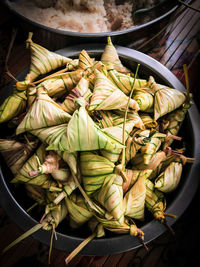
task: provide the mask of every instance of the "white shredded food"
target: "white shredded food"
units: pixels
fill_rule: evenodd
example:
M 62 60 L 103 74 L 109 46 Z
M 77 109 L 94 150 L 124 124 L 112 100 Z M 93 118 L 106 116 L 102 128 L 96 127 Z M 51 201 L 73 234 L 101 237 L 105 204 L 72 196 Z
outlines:
M 133 8 L 149 7 L 159 1 L 157 0 L 145 0 L 135 1 L 127 0 L 123 1 L 109 0 L 106 1 L 102 0 L 92 0 L 94 1 L 86 0 L 29 0 L 31 1 L 23 0 L 19 0 L 15 2 L 11 2 L 7 0 L 7 3 L 20 14 L 34 21 L 52 28 L 77 32 L 83 32 L 92 33 L 105 32 L 119 30 L 123 30 L 134 25 L 132 14 Z

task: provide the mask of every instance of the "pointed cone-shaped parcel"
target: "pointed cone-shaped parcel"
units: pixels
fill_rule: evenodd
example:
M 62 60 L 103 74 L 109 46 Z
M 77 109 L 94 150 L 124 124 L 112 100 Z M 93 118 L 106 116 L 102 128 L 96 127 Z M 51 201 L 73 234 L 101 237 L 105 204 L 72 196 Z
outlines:
M 174 191 L 177 187 L 180 181 L 181 176 L 182 172 L 182 164 L 178 162 L 172 162 L 156 179 L 155 182 L 155 188 L 165 193 L 168 193 Z
M 185 94 L 182 92 L 176 89 L 170 88 L 169 87 L 158 84 L 157 84 L 152 76 L 150 76 L 149 81 L 149 82 L 154 93 L 154 120 L 156 120 L 166 114 L 169 113 L 178 108 L 185 102 L 186 98 Z
M 124 146 L 118 141 L 102 131 L 93 121 L 87 112 L 84 106 L 86 101 L 82 98 L 79 99 L 80 108 L 74 112 L 68 124 L 64 124 L 51 127 L 48 127 L 36 130 L 31 131 L 31 133 L 37 136 L 42 140 L 44 140 L 49 145 L 47 149 L 50 150 L 56 150 L 72 152 L 77 151 L 84 151 L 102 149 L 102 148 L 107 149 L 123 148 Z
M 96 70 L 94 71 L 95 75 L 95 82 L 93 94 L 91 98 L 89 110 L 108 110 L 119 109 L 123 109 L 125 110 L 128 103 L 129 98 L 118 88 L 103 74 L 100 71 Z M 136 111 L 139 110 L 139 106 L 135 100 L 131 99 L 129 103 L 129 108 Z
M 107 42 L 107 44 L 101 57 L 101 61 L 106 65 L 110 63 L 112 63 L 115 70 L 122 73 L 129 73 L 130 71 L 125 67 L 122 64 L 116 49 L 113 44 L 110 37 L 108 37 Z
M 94 152 L 81 152 L 80 157 L 80 161 L 81 171 L 84 188 L 86 192 L 88 195 L 93 193 L 101 187 L 106 177 L 113 173 L 115 165 L 111 161 L 104 157 L 99 155 Z
M 79 97 L 83 97 L 87 102 L 92 94 L 92 93 L 89 88 L 89 81 L 82 77 L 81 79 L 76 86 L 65 99 L 61 106 L 62 109 L 70 114 L 71 114 L 75 111 L 76 107 L 74 100 L 75 99 Z
M 123 182 L 123 178 L 121 176 L 114 174 L 110 174 L 112 175 L 107 176 L 101 188 L 96 192 L 94 196 L 97 201 L 103 206 L 105 207 L 107 211 L 111 213 L 112 216 L 122 224 L 124 221 L 124 212 L 123 193 L 122 186 Z
M 24 112 L 26 108 L 26 104 L 27 100 L 26 93 L 25 91 L 21 91 L 15 90 L 11 95 L 6 98 L 0 107 L 0 123 L 6 122 Z
M 45 74 L 49 72 L 65 65 L 71 61 L 73 61 L 71 59 L 66 57 L 50 51 L 43 47 L 37 44 L 32 41 L 32 33 L 29 33 L 29 34 L 28 38 L 26 42 L 31 51 L 31 61 L 29 73 L 27 75 L 25 79 L 26 81 L 31 82 L 35 80 L 39 75 Z
M 147 80 L 141 79 L 134 79 L 134 77 L 132 77 L 129 75 L 128 75 L 118 72 L 114 69 L 112 64 L 109 64 L 107 67 L 107 77 L 122 91 L 127 95 L 129 95 L 134 85 L 134 89 L 145 87 L 147 84 Z M 135 80 L 135 83 L 134 81 Z
M 34 155 L 29 158 L 25 163 L 22 168 L 18 171 L 18 173 L 15 177 L 11 182 L 14 183 L 23 183 L 35 185 L 39 186 L 43 188 L 49 189 L 52 185 L 55 186 L 56 186 L 56 182 L 55 182 L 51 179 L 49 175 L 45 174 L 40 174 L 36 176 L 32 177 L 29 174 L 30 171 L 35 170 L 39 168 L 39 163 L 37 159 L 38 158 L 41 163 L 43 163 L 46 155 L 45 146 L 42 144 L 37 150 Z
M 29 131 L 46 127 L 51 126 L 62 124 L 68 122 L 71 117 L 67 112 L 63 111 L 61 107 L 47 95 L 47 92 L 42 88 L 44 87 L 39 87 L 37 93 L 37 98 L 36 100 L 30 108 L 27 113 L 23 120 L 18 126 L 16 130 L 16 134 L 19 134 L 26 131 Z
M 145 198 L 146 200 L 146 179 L 152 172 L 152 170 L 148 170 L 146 171 L 139 171 L 139 176 L 137 180 L 131 188 L 126 194 L 124 197 L 125 215 L 126 215 L 132 218 L 140 220 L 144 220 Z
M 93 66 L 94 62 L 90 57 L 87 52 L 86 50 L 82 50 L 80 54 L 79 55 L 79 59 L 78 68 L 85 70 Z
M 16 175 L 26 161 L 29 157 L 36 147 L 38 143 L 38 138 L 37 140 L 29 141 L 27 137 L 27 142 L 25 143 L 19 142 L 15 140 L 9 139 L 0 139 L 0 152 L 3 156 L 5 158 L 6 162 L 14 175 Z

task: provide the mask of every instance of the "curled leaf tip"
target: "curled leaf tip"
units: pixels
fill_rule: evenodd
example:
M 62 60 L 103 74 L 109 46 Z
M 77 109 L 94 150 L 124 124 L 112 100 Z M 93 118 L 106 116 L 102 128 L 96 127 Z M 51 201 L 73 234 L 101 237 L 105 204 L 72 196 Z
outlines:
M 30 44 L 32 41 L 33 32 L 29 32 L 28 37 L 28 39 L 26 41 L 26 48 L 29 48 L 30 46 Z
M 112 45 L 111 37 L 109 35 L 107 38 L 107 43 L 111 45 Z

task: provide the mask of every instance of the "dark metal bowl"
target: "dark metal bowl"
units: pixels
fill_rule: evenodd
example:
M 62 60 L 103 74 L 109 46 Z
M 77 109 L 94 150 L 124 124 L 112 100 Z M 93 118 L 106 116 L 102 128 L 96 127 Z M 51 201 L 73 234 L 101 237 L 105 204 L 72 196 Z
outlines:
M 199 181 L 200 163 L 200 135 L 199 114 L 195 105 L 192 105 L 182 127 L 181 135 L 186 144 L 187 152 L 187 156 L 197 158 L 193 165 L 189 164 L 185 165 L 181 180 L 177 190 L 167 196 L 167 208 L 166 212 L 174 214 L 179 218 L 186 209 L 194 196 L 198 186 Z M 1 158 L 0 179 L 0 204 L 7 213 L 9 217 L 25 231 L 37 224 L 40 217 L 34 214 L 28 215 L 25 210 L 28 202 L 27 198 L 21 187 L 16 188 L 8 182 L 13 176 L 6 166 L 5 162 Z M 160 63 L 148 56 L 140 52 L 127 48 L 116 46 L 119 55 L 123 63 L 131 69 L 135 70 L 137 63 L 141 63 L 139 74 L 140 77 L 146 78 L 150 75 L 154 76 L 157 82 L 164 84 L 182 91 L 186 90 L 181 82 L 165 67 Z M 117 235 L 111 234 L 105 238 L 95 239 L 84 248 L 80 253 L 84 255 L 103 255 L 119 253 L 133 249 L 141 246 L 140 241 L 136 238 L 126 235 Z M 67 223 L 63 221 L 57 229 L 57 235 L 58 239 L 54 242 L 55 249 L 63 250 L 70 253 L 88 234 L 85 228 L 77 231 L 67 230 Z M 93 57 L 98 58 L 102 53 L 104 49 L 104 45 L 94 44 L 86 44 L 62 49 L 56 52 L 69 57 L 76 57 L 83 48 Z M 147 216 L 145 222 L 140 225 L 145 234 L 144 239 L 146 244 L 151 241 L 166 231 L 165 227 L 153 218 Z M 51 232 L 40 230 L 32 235 L 36 239 L 48 245 L 49 245 Z M 18 76 L 19 81 L 23 79 L 26 73 L 26 70 Z M 167 220 L 170 226 L 177 220 L 169 218 Z M 12 90 L 12 84 L 8 89 L 8 95 Z
M 169 23 L 170 19 L 177 9 L 179 5 L 177 1 L 169 0 L 163 3 L 160 7 L 156 9 L 155 14 L 152 15 L 153 10 L 149 13 L 151 17 L 148 21 L 141 24 L 136 25 L 124 30 L 118 30 L 109 32 L 93 33 L 85 33 L 69 31 L 65 30 L 61 30 L 46 26 L 30 19 L 20 14 L 6 3 L 5 4 L 5 0 L 0 0 L 15 14 L 18 19 L 19 27 L 23 29 L 24 32 L 30 31 L 34 31 L 34 40 L 49 49 L 56 50 L 65 47 L 77 44 L 86 43 L 106 43 L 106 36 L 112 36 L 112 41 L 116 44 L 124 46 L 131 46 L 131 48 L 137 49 L 145 40 L 150 38 L 160 31 L 162 29 Z M 151 41 L 148 45 L 148 49 L 155 46 L 158 42 L 162 36 L 162 33 L 158 37 Z M 141 16 L 145 16 L 145 14 L 141 14 Z

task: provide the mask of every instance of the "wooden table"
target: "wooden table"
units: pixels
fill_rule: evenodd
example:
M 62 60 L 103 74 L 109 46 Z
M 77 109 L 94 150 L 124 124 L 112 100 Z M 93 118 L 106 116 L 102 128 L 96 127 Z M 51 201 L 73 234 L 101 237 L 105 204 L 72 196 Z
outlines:
M 199 240 L 199 224 L 196 218 L 198 214 L 200 199 L 200 191 L 199 189 L 190 205 L 179 220 L 174 224 L 173 228 L 176 233 L 175 238 L 167 232 L 149 244 L 149 252 L 147 253 L 144 248 L 140 248 L 123 253 L 114 255 L 89 257 L 79 255 L 69 263 L 69 267 L 75 266 L 110 267 L 115 266 L 154 267 L 181 267 L 188 266 L 193 261 L 198 262 L 199 258 L 198 242 Z M 199 26 L 200 18 L 199 13 L 189 9 L 185 9 L 169 26 L 162 37 L 153 50 L 146 52 L 152 57 L 158 60 L 169 69 L 184 83 L 183 64 L 187 64 L 189 69 L 190 85 L 194 100 L 198 108 L 200 108 L 199 72 L 200 62 L 200 49 L 199 45 L 200 39 L 200 30 Z M 48 247 L 35 240 L 31 237 L 29 237 L 0 257 L 0 266 L 4 267 L 28 265 L 29 266 L 47 266 Z M 6 89 L 6 85 L 10 82 L 10 78 L 4 74 L 4 63 L 13 28 L 16 18 L 0 3 L 0 88 L 2 94 Z M 13 222 L 8 218 L 4 210 L 0 207 L 0 251 L 8 244 L 24 232 Z M 29 59 L 29 55 L 24 48 L 24 40 L 21 34 L 16 40 L 9 62 L 9 67 L 11 72 L 15 76 L 23 70 Z M 50 266 L 65 266 L 64 261 L 67 256 L 67 253 L 53 249 Z M 200 8 L 200 2 L 198 0 L 190 2 L 193 6 Z

